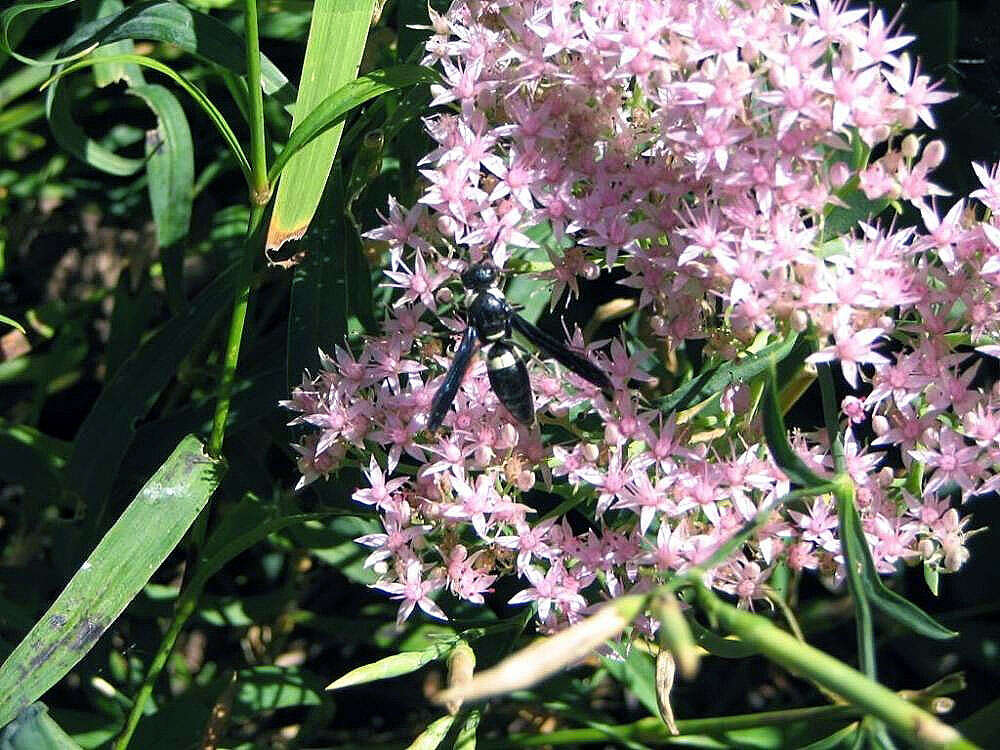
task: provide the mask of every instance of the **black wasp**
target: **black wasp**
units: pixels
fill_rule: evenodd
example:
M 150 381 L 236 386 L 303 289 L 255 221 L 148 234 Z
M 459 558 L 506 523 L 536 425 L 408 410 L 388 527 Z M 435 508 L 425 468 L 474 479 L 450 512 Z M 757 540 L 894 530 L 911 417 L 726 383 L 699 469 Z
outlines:
M 614 390 L 609 378 L 595 365 L 517 314 L 518 309 L 507 302 L 502 292 L 495 285 L 499 276 L 498 267 L 489 261 L 472 265 L 462 275 L 462 284 L 473 295 L 468 305 L 468 324 L 443 383 L 434 396 L 427 425 L 431 432 L 439 428 L 456 395 L 478 345 L 487 346 L 487 369 L 491 385 L 498 398 L 516 419 L 526 425 L 533 424 L 535 413 L 530 381 L 524 362 L 514 349 L 510 340 L 513 329 L 521 333 L 547 358 L 553 359 L 606 392 Z

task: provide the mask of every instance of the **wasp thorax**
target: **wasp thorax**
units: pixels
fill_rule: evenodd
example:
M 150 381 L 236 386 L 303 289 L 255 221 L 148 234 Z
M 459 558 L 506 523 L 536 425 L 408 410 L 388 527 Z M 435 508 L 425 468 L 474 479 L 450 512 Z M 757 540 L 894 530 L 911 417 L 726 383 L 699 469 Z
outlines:
M 488 261 L 484 261 L 470 266 L 462 275 L 462 281 L 464 286 L 469 289 L 476 290 L 485 289 L 493 285 L 498 277 L 499 271 L 496 265 Z

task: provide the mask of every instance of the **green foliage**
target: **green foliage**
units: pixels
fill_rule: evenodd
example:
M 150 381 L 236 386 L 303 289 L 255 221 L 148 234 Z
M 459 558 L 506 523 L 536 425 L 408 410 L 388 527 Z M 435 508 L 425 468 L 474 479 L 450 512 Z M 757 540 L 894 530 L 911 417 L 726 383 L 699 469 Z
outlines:
M 761 654 L 803 676 L 803 668 L 750 637 L 758 620 L 785 621 L 760 611 L 744 637 L 727 632 L 709 607 L 698 609 L 691 578 L 678 578 L 673 595 L 684 604 L 682 641 L 707 653 L 695 682 L 678 681 L 671 695 L 681 737 L 671 737 L 660 720 L 654 660 L 625 640 L 588 669 L 567 671 L 480 709 L 465 704 L 455 715 L 429 712 L 423 689 L 444 672 L 456 643 L 468 641 L 485 669 L 532 640 L 531 612 L 505 609 L 502 589 L 486 608 L 451 604 L 456 620 L 431 626 L 414 619 L 397 630 L 394 603 L 365 589 L 376 578 L 355 538 L 383 531 L 375 515 L 349 499 L 364 466 L 347 465 L 337 478 L 293 495 L 295 456 L 279 403 L 303 374 L 321 367 L 317 351 L 356 345 L 363 333 L 378 330 L 386 298 L 373 262 L 379 248 L 361 239 L 391 195 L 410 205 L 419 195 L 417 163 L 430 148 L 421 128 L 437 73 L 415 64 L 430 22 L 426 3 L 360 0 L 347 6 L 280 0 L 260 7 L 259 39 L 247 39 L 242 14 L 255 3 L 93 0 L 18 3 L 0 13 L 0 247 L 5 359 L 0 362 L 0 564 L 0 750 L 119 748 L 233 747 L 450 747 L 606 744 L 635 748 L 674 741 L 692 747 L 834 747 L 880 735 L 860 733 L 861 710 L 840 704 L 790 710 L 782 702 L 816 705 L 825 697 L 805 681 L 779 690 Z M 814 344 L 806 332 L 767 340 L 741 361 L 700 361 L 686 349 L 671 391 L 655 395 L 660 411 L 686 419 L 719 413 L 720 393 L 734 383 L 750 383 L 771 453 L 797 488 L 735 532 L 716 556 L 734 551 L 777 505 L 824 493 L 836 494 L 855 602 L 840 598 L 820 612 L 798 601 L 805 638 L 839 651 L 857 616 L 860 648 L 875 651 L 874 632 L 863 624 L 865 606 L 920 636 L 943 640 L 928 648 L 928 662 L 963 659 L 992 681 L 1000 671 L 1000 631 L 966 611 L 939 622 L 908 599 L 902 578 L 887 584 L 874 569 L 855 506 L 837 477 L 821 478 L 790 449 L 792 385 Z M 293 196 L 272 209 L 288 234 L 306 233 L 290 249 L 301 261 L 287 273 L 263 266 L 267 195 L 276 185 Z M 843 228 L 889 207 L 847 184 L 820 228 L 830 254 Z M 510 283 L 507 296 L 533 321 L 544 315 L 549 283 L 525 274 Z M 547 224 L 524 229 L 539 248 L 518 253 L 527 271 L 561 249 Z M 988 745 L 999 724 L 994 703 L 962 724 L 969 737 Z M 567 514 L 585 499 L 557 481 L 546 501 Z M 908 648 L 903 636 L 889 629 L 884 650 Z M 510 729 L 552 724 L 555 732 L 511 734 Z M 910 673 L 918 681 L 938 666 L 918 661 Z M 801 580 L 791 574 L 785 598 L 799 596 Z M 748 696 L 772 709 L 745 714 Z M 258 41 L 266 53 L 247 65 Z M 369 29 L 374 6 L 385 16 Z

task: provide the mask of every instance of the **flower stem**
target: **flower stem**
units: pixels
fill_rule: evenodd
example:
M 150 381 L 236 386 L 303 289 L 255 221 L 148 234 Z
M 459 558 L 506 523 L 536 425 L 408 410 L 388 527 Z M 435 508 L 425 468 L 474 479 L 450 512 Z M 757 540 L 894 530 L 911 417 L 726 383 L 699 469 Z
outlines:
M 264 207 L 270 198 L 270 186 L 268 182 L 261 81 L 261 61 L 256 0 L 246 0 L 245 27 L 247 58 L 247 86 L 250 114 L 251 149 L 250 153 L 252 182 L 251 197 L 251 210 L 244 249 L 237 281 L 233 312 L 219 383 L 218 396 L 208 448 L 209 456 L 220 458 L 246 315 L 256 249 L 256 239 L 264 218 Z
M 247 89 L 249 106 L 250 144 L 250 155 L 252 179 L 252 202 L 256 207 L 266 204 L 270 195 L 270 186 L 268 182 L 263 106 L 263 96 L 261 84 L 261 59 L 259 43 L 257 0 L 246 0 L 245 21 L 245 30 L 247 58 Z
M 196 609 L 205 582 L 204 578 L 196 574 L 182 593 L 175 609 L 173 618 L 158 647 L 136 696 L 123 728 L 114 743 L 113 750 L 126 750 L 132 737 L 157 680 L 171 653 L 182 628 Z
M 708 615 L 773 661 L 826 687 L 865 712 L 883 721 L 894 732 L 918 746 L 948 750 L 970 750 L 977 746 L 962 737 L 957 730 L 939 721 L 936 717 L 847 665 L 817 649 L 800 641 L 765 618 L 739 609 L 722 601 L 703 586 L 697 586 L 697 603 Z
M 516 735 L 504 741 L 521 747 L 576 744 L 607 743 L 613 739 L 653 744 L 672 741 L 678 744 L 685 738 L 694 735 L 716 735 L 732 731 L 770 726 L 779 726 L 806 721 L 827 721 L 848 720 L 860 717 L 863 712 L 856 707 L 845 704 L 824 706 L 698 719 L 677 720 L 676 723 L 679 735 L 672 735 L 662 721 L 655 717 L 648 717 L 629 724 L 558 730 L 544 734 Z

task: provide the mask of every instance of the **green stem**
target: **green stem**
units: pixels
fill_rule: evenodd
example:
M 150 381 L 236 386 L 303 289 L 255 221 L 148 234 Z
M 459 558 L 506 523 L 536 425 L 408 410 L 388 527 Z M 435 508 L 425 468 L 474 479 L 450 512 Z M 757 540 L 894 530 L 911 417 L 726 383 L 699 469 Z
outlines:
M 252 206 L 247 234 L 247 240 L 238 274 L 233 311 L 224 359 L 222 365 L 218 390 L 218 398 L 213 420 L 212 430 L 208 443 L 208 452 L 210 456 L 217 458 L 221 457 L 226 422 L 230 405 L 249 299 L 259 231 L 263 223 L 264 207 L 257 205 Z
M 679 720 L 675 722 L 680 735 L 672 735 L 662 721 L 655 717 L 648 717 L 629 724 L 559 730 L 545 734 L 515 735 L 504 741 L 523 747 L 551 745 L 606 743 L 612 740 L 630 740 L 635 742 L 655 744 L 675 742 L 682 745 L 693 735 L 717 735 L 732 731 L 770 726 L 781 726 L 804 721 L 834 721 L 855 719 L 862 715 L 862 711 L 853 706 L 845 705 L 825 706 L 698 719 Z
M 261 84 L 261 59 L 259 43 L 257 0 L 246 0 L 245 27 L 247 58 L 247 90 L 249 103 L 250 146 L 250 156 L 252 175 L 252 202 L 256 207 L 266 204 L 270 196 L 270 186 L 268 181 L 263 106 L 263 96 Z
M 150 664 L 121 732 L 114 741 L 113 750 L 126 750 L 142 715 L 146 704 L 151 696 L 154 686 L 170 655 L 183 626 L 195 611 L 205 582 L 204 578 L 196 575 L 181 595 L 174 612 L 173 618 Z
M 842 697 L 866 713 L 881 719 L 894 732 L 918 746 L 946 750 L 971 750 L 977 746 L 963 738 L 957 730 L 941 722 L 931 714 L 845 664 L 815 648 L 800 641 L 765 618 L 739 609 L 722 601 L 702 585 L 697 590 L 697 605 L 711 617 L 768 658 L 788 669 L 811 679 Z
M 874 680 L 877 674 L 875 655 L 875 646 L 874 629 L 871 606 L 864 588 L 863 576 L 860 565 L 861 561 L 852 559 L 846 544 L 842 544 L 847 583 L 854 604 L 859 658 L 859 664 L 865 675 Z M 854 504 L 854 490 L 853 481 L 841 474 L 842 481 L 838 482 L 833 494 L 836 500 L 839 523 L 840 539 L 845 539 L 848 533 L 844 524 L 845 515 Z
M 247 240 L 238 277 L 233 312 L 220 379 L 218 396 L 208 448 L 209 455 L 220 458 L 245 321 L 256 249 L 256 239 L 264 218 L 264 207 L 270 198 L 270 188 L 268 180 L 261 81 L 261 58 L 259 44 L 258 17 L 256 0 L 246 0 L 245 25 L 247 57 L 247 81 L 250 118 L 251 149 L 250 153 L 252 190 L 251 211 L 247 234 Z

